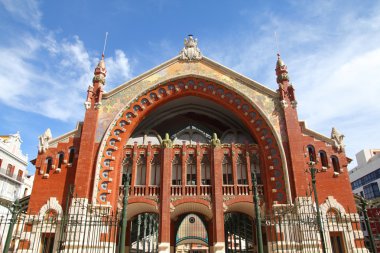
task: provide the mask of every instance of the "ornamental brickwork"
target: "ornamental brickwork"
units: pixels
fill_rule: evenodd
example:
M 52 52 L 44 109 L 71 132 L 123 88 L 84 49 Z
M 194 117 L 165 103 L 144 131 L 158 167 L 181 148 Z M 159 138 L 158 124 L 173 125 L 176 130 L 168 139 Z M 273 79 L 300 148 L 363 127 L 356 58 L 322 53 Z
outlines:
M 252 190 L 252 172 L 258 176 L 261 214 L 270 213 L 285 206 L 291 206 L 310 195 L 310 175 L 305 172 L 310 161 L 316 162 L 317 169 L 323 173 L 317 173 L 317 185 L 320 205 L 332 202 L 343 210 L 344 214 L 356 211 L 347 171 L 349 161 L 344 152 L 343 144 L 338 147 L 335 140 L 307 128 L 305 123 L 298 120 L 297 105 L 294 86 L 290 82 L 287 68 L 279 55 L 273 80 L 277 80 L 278 90 L 274 91 L 215 62 L 202 55 L 197 45 L 197 40 L 190 36 L 180 55 L 108 92 L 104 92 L 106 68 L 103 58 L 95 69 L 93 83 L 89 88 L 85 105 L 86 109 L 84 119 L 76 130 L 56 139 L 49 140 L 46 150 L 41 150 L 35 161 L 36 178 L 29 206 L 29 215 L 36 215 L 52 197 L 62 207 L 75 212 L 75 198 L 84 201 L 92 207 L 119 213 L 122 207 L 124 176 L 131 171 L 131 177 L 127 210 L 128 231 L 146 222 L 153 230 L 150 238 L 157 238 L 149 246 L 160 252 L 172 252 L 176 249 L 189 250 L 196 244 L 210 252 L 225 252 L 228 247 L 236 247 L 237 243 L 232 242 L 239 232 L 233 224 L 242 224 L 245 230 L 253 227 L 254 221 Z M 196 237 L 186 237 L 185 230 L 180 230 L 181 241 L 176 236 L 183 218 L 191 216 L 208 236 Z M 125 247 L 132 252 L 140 245 L 133 232 L 127 235 Z M 241 234 L 239 247 L 254 247 L 256 241 L 251 238 L 242 241 Z M 66 198 L 70 185 L 75 185 L 75 197 L 68 202 Z M 314 236 L 310 247 L 317 247 L 318 236 Z M 118 232 L 112 231 L 116 239 Z M 252 231 L 244 235 L 253 236 Z

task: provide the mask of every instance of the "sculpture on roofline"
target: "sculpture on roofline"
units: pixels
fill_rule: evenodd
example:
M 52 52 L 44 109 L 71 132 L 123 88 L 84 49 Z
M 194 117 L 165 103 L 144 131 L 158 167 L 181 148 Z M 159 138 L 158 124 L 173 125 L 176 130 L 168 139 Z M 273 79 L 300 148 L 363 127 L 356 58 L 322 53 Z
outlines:
M 185 46 L 181 51 L 179 57 L 180 60 L 184 60 L 191 61 L 198 60 L 202 59 L 202 55 L 200 50 L 197 45 L 197 39 L 194 39 L 192 35 L 188 35 L 188 38 L 185 38 L 184 44 Z
M 39 135 L 39 140 L 38 151 L 44 153 L 49 147 L 49 141 L 52 140 L 52 136 L 50 128 L 48 128 L 40 137 Z
M 335 127 L 333 127 L 332 130 L 331 134 L 331 138 L 334 142 L 334 146 L 337 150 L 339 152 L 344 151 L 344 147 L 345 147 L 343 140 L 345 136 L 337 131 Z

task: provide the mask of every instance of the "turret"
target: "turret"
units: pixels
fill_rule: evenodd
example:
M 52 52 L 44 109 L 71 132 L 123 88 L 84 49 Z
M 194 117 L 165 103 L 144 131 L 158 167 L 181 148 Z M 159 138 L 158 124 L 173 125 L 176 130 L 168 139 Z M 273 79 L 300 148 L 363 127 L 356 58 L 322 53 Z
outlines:
M 91 178 L 93 174 L 93 170 L 95 169 L 94 163 L 96 152 L 96 133 L 98 122 L 99 109 L 102 103 L 101 103 L 103 92 L 103 88 L 105 84 L 107 70 L 105 65 L 104 54 L 95 68 L 92 83 L 88 88 L 87 93 L 87 98 L 85 104 L 86 111 L 82 129 L 81 138 L 75 181 L 76 190 L 79 197 L 83 197 L 90 198 L 91 190 L 93 186 L 91 184 Z
M 279 90 L 281 98 L 281 104 L 284 108 L 288 107 L 289 102 L 293 108 L 296 108 L 297 104 L 297 102 L 295 98 L 295 91 L 293 86 L 291 85 L 288 73 L 287 67 L 283 61 L 280 56 L 280 54 L 277 54 L 278 60 L 277 58 L 276 69 L 277 82 L 279 85 Z
M 101 59 L 97 65 L 94 71 L 93 84 L 88 87 L 87 94 L 87 98 L 85 104 L 85 106 L 86 110 L 91 108 L 98 109 L 101 105 L 101 101 L 103 92 L 103 88 L 105 84 L 107 71 L 105 65 L 104 54 L 103 54 Z

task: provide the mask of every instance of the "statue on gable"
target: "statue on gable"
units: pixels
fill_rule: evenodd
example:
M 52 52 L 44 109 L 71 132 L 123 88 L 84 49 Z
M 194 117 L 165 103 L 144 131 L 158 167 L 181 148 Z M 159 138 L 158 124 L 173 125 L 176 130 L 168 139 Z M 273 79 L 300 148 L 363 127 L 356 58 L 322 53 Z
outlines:
M 343 140 L 345 136 L 337 131 L 334 126 L 332 129 L 331 136 L 331 138 L 334 142 L 334 146 L 337 150 L 339 152 L 344 151 L 344 145 L 345 147 Z
M 180 60 L 187 60 L 189 61 L 198 60 L 202 59 L 202 55 L 200 50 L 197 45 L 197 39 L 194 39 L 192 35 L 188 35 L 188 36 L 187 40 L 186 37 L 184 43 L 185 47 L 181 50 L 179 57 Z
M 40 137 L 39 135 L 39 140 L 38 151 L 44 153 L 49 147 L 49 141 L 53 139 L 52 138 L 51 130 L 48 128 Z

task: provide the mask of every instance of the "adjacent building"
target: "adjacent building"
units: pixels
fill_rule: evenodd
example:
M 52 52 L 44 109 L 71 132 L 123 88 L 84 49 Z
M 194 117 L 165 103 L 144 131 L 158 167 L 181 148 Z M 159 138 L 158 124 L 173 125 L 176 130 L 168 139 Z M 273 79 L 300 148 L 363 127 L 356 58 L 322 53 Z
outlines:
M 365 149 L 356 154 L 357 166 L 351 170 L 349 172 L 350 179 L 353 193 L 358 194 L 365 198 L 369 200 L 374 199 L 380 197 L 380 192 L 379 188 L 380 182 L 380 149 Z
M 32 176 L 28 175 L 27 169 L 28 161 L 28 156 L 22 153 L 21 146 L 22 141 L 19 133 L 0 136 L 0 219 L 5 220 L 3 219 L 9 215 L 9 210 L 5 207 L 16 200 L 31 194 L 32 184 L 33 186 L 34 175 Z M 3 222 L 0 222 L 0 249 L 2 249 L 2 245 L 5 239 L 7 228 Z
M 380 181 L 380 149 L 365 149 L 356 154 L 357 166 L 351 170 L 349 172 L 350 179 L 353 193 L 359 195 L 365 199 L 369 200 L 368 210 L 368 214 L 370 225 L 371 230 L 374 237 L 374 241 L 378 252 L 380 252 L 380 220 L 379 216 L 380 212 L 380 193 L 379 189 Z M 363 221 L 362 226 L 364 231 L 364 235 L 366 238 L 366 243 L 369 244 L 369 238 L 368 229 Z

